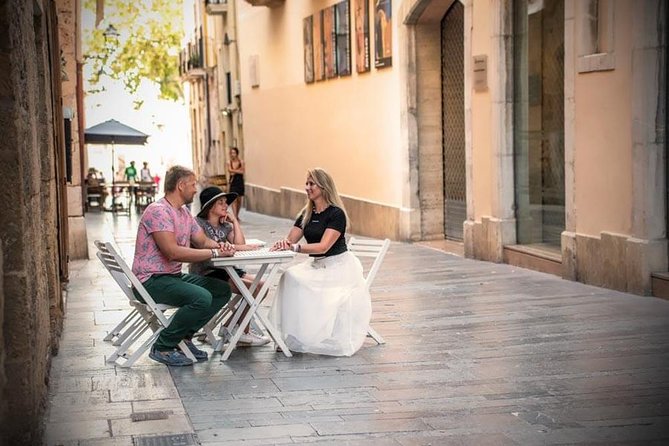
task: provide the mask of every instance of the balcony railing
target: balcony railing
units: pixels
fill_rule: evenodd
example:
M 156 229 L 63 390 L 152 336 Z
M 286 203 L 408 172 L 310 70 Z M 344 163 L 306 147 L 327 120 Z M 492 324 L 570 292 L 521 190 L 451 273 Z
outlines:
M 206 0 L 205 2 L 206 10 L 207 14 L 212 15 L 222 15 L 227 14 L 228 8 L 228 4 L 227 0 Z
M 182 78 L 190 78 L 203 76 L 205 72 L 204 68 L 203 49 L 203 40 L 201 36 L 201 28 L 196 33 L 196 38 L 188 43 L 186 47 L 182 49 L 179 55 L 179 71 Z
M 280 6 L 284 6 L 285 0 L 245 0 L 245 1 L 253 6 L 265 6 L 271 8 Z

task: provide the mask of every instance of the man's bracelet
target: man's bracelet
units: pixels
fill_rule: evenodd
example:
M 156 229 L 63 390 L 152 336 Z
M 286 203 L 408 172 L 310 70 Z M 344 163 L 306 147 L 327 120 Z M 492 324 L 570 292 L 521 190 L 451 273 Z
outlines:
M 211 251 L 212 258 L 217 258 L 219 254 L 217 249 L 212 248 Z
M 292 252 L 293 251 L 297 253 L 301 252 L 301 245 L 296 243 L 297 244 L 293 244 L 292 248 Z

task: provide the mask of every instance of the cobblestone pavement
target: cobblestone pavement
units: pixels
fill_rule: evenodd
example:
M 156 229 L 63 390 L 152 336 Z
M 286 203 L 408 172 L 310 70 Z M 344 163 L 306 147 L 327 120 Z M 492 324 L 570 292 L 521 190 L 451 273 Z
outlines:
M 68 294 L 68 309 L 60 353 L 53 361 L 46 426 L 48 445 L 198 444 L 186 438 L 171 437 L 172 442 L 156 443 L 152 436 L 185 434 L 205 445 L 327 444 L 338 445 L 404 445 L 668 444 L 669 436 L 669 302 L 597 288 L 510 266 L 469 260 L 412 244 L 393 243 L 373 286 L 373 326 L 388 342 L 378 347 L 370 340 L 352 358 L 333 358 L 297 353 L 292 359 L 275 352 L 272 346 L 235 350 L 228 362 L 221 363 L 217 354 L 206 363 L 171 370 L 144 357 L 130 371 L 104 363 L 113 348 L 101 338 L 128 311 L 122 295 L 97 260 L 73 262 Z M 132 258 L 136 218 L 87 215 L 89 239 L 110 239 L 112 231 L 127 260 Z M 245 212 L 242 216 L 247 236 L 271 241 L 284 235 L 292 222 Z M 149 418 L 160 410 L 167 419 L 134 421 L 131 416 Z

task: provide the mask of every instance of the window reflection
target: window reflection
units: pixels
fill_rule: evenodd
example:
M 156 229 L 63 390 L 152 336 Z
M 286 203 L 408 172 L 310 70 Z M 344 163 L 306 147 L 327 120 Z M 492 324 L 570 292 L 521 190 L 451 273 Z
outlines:
M 514 144 L 515 190 L 517 229 L 517 239 L 519 244 L 544 244 L 554 246 L 560 246 L 560 236 L 565 224 L 564 197 L 564 2 L 560 0 L 515 0 L 514 5 Z

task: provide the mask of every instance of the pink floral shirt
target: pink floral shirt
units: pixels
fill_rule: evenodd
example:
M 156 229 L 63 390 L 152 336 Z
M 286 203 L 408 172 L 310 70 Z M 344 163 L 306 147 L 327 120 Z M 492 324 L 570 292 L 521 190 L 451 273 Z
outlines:
M 184 206 L 177 210 L 172 207 L 165 199 L 161 199 L 149 205 L 145 210 L 140 220 L 137 235 L 132 270 L 142 284 L 154 274 L 180 274 L 183 262 L 171 261 L 163 255 L 153 237 L 151 233 L 164 231 L 174 233 L 179 246 L 189 246 L 191 237 L 202 230 L 188 209 Z

